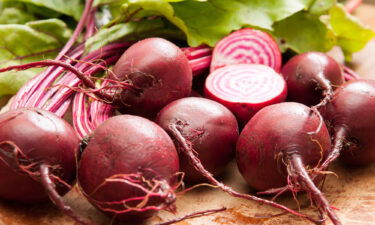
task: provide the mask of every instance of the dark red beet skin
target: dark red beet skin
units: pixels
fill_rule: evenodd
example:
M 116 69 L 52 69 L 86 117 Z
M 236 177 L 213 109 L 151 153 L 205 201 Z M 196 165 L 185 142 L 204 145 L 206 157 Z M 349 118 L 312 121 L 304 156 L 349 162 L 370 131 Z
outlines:
M 76 168 L 76 155 L 79 145 L 79 140 L 73 128 L 66 122 L 52 113 L 41 109 L 28 109 L 24 108 L 6 112 L 0 115 L 0 158 L 0 178 L 1 182 L 0 189 L 0 198 L 25 203 L 35 203 L 48 200 L 48 197 L 43 186 L 39 181 L 39 177 L 32 177 L 16 169 L 15 167 L 11 168 L 4 161 L 13 165 L 14 159 L 13 160 L 5 155 L 12 151 L 11 146 L 4 142 L 12 142 L 28 157 L 29 161 L 24 163 L 26 165 L 36 161 L 36 169 L 31 172 L 37 172 L 37 165 L 44 163 L 51 167 L 52 174 L 69 184 L 72 184 L 75 178 Z M 69 189 L 51 177 L 57 187 L 59 194 L 65 194 Z
M 317 135 L 310 136 L 306 133 L 315 131 L 318 127 L 320 122 L 319 118 L 310 112 L 308 107 L 298 103 L 287 102 L 273 105 L 265 108 L 258 112 L 246 125 L 240 135 L 237 145 L 237 161 L 240 172 L 251 187 L 259 191 L 263 191 L 268 189 L 281 187 L 287 184 L 287 173 L 285 164 L 281 161 L 291 152 L 296 151 L 302 158 L 304 165 L 314 168 L 322 157 L 321 153 L 326 156 L 331 146 L 330 141 L 330 137 L 326 126 L 323 126 Z M 320 145 L 323 149 L 323 152 L 321 152 Z M 315 138 L 317 142 L 311 140 Z
M 190 97 L 177 100 L 164 107 L 159 113 L 156 119 L 157 123 L 173 136 L 171 129 L 171 125 L 176 125 L 184 138 L 191 144 L 193 149 L 205 168 L 215 176 L 220 174 L 223 170 L 228 162 L 234 157 L 236 143 L 239 133 L 236 119 L 232 113 L 225 107 L 219 103 L 208 99 L 197 97 Z M 186 179 L 189 181 L 198 182 L 206 180 L 191 164 L 189 158 L 181 152 L 180 156 L 180 165 L 181 169 L 185 174 Z
M 78 173 L 78 181 L 81 188 L 88 200 L 100 210 L 117 219 L 122 220 L 132 219 L 137 221 L 142 220 L 153 215 L 157 209 L 147 207 L 159 207 L 163 208 L 172 205 L 175 199 L 173 186 L 176 179 L 175 175 L 179 170 L 179 162 L 177 152 L 172 141 L 168 135 L 163 129 L 153 122 L 141 117 L 128 115 L 123 115 L 110 118 L 98 127 L 94 133 L 83 153 L 79 164 Z M 123 205 L 111 202 L 116 201 L 120 202 L 135 197 L 145 197 L 145 192 L 135 186 L 138 181 L 141 188 L 149 189 L 145 182 L 140 182 L 141 178 L 161 185 L 154 190 L 154 197 L 150 197 L 149 201 L 141 207 L 131 210 Z M 128 206 L 134 207 L 141 201 L 127 201 Z M 117 181 L 108 179 L 117 175 Z M 129 177 L 130 173 L 135 176 Z
M 309 106 L 317 105 L 326 95 L 331 93 L 334 88 L 344 83 L 344 79 L 342 70 L 339 64 L 334 59 L 323 53 L 317 52 L 309 52 L 307 53 L 303 53 L 293 57 L 283 66 L 281 72 L 287 82 L 288 94 L 287 100 L 302 103 Z
M 158 111 L 167 104 L 180 98 L 189 96 L 191 91 L 192 83 L 192 72 L 188 60 L 183 52 L 174 44 L 162 38 L 150 38 L 138 42 L 125 51 L 114 67 L 113 71 L 117 78 L 111 77 L 117 80 L 124 81 L 128 81 L 136 87 L 141 89 L 139 93 L 135 93 L 126 89 L 121 92 L 121 101 L 125 104 L 124 111 L 134 114 L 150 117 L 155 116 Z
M 308 107 L 299 103 L 287 102 L 269 106 L 262 109 L 248 122 L 241 133 L 237 143 L 237 153 L 236 155 L 238 167 L 242 175 L 250 186 L 259 191 L 265 191 L 274 188 L 282 187 L 286 185 L 293 190 L 301 189 L 306 191 L 322 212 L 327 213 L 330 218 L 335 225 L 341 224 L 340 220 L 335 214 L 325 197 L 315 185 L 311 178 L 307 168 L 319 168 L 320 164 L 331 151 L 331 144 L 328 130 L 324 123 L 321 125 L 321 118 Z
M 373 109 L 375 109 L 375 81 L 361 79 L 347 82 L 336 90 L 330 103 L 326 107 L 322 109 L 322 113 L 325 119 L 329 121 L 335 133 L 335 148 L 337 155 L 341 149 L 341 160 L 347 164 L 354 165 L 366 165 L 375 162 L 375 114 Z

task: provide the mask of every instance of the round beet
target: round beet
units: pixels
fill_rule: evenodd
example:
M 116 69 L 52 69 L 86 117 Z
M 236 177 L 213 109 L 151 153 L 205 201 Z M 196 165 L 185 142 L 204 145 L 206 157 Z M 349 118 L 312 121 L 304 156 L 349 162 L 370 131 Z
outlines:
M 288 102 L 269 106 L 262 109 L 248 122 L 241 133 L 237 143 L 237 164 L 242 175 L 250 186 L 259 191 L 263 191 L 284 186 L 288 184 L 293 190 L 298 189 L 306 190 L 309 194 L 320 210 L 328 214 L 334 224 L 340 224 L 340 221 L 332 210 L 328 202 L 323 195 L 310 178 L 310 175 L 305 168 L 318 168 L 329 152 L 331 148 L 330 137 L 326 126 L 321 124 L 321 119 L 316 113 L 312 113 L 310 108 L 300 103 Z
M 286 83 L 282 76 L 276 72 L 270 67 L 258 64 L 237 64 L 223 67 L 212 72 L 206 79 L 204 92 L 205 96 L 218 102 L 219 102 L 225 106 L 235 114 L 241 126 L 244 126 L 251 117 L 262 108 L 269 105 L 282 102 L 286 99 L 287 92 Z
M 334 132 L 334 146 L 332 154 L 329 157 L 323 165 L 327 167 L 329 163 L 338 157 L 341 151 L 341 158 L 346 164 L 355 165 L 366 165 L 375 162 L 375 115 L 372 109 L 375 109 L 375 81 L 371 80 L 358 79 L 347 82 L 336 90 L 331 101 L 322 110 L 322 114 L 332 127 Z
M 181 154 L 182 168 L 190 180 L 199 181 L 203 176 L 210 183 L 216 186 L 225 192 L 235 197 L 254 201 L 281 209 L 287 212 L 309 220 L 313 222 L 317 221 L 306 215 L 297 212 L 275 202 L 257 197 L 252 195 L 240 193 L 234 190 L 230 187 L 217 180 L 214 176 L 221 171 L 220 166 L 224 167 L 232 155 L 234 144 L 238 136 L 238 129 L 236 121 L 233 115 L 224 107 L 218 103 L 202 98 L 191 97 L 178 100 L 171 103 L 161 110 L 157 117 L 157 121 L 162 127 L 168 131 L 175 141 Z
M 189 97 L 174 101 L 163 108 L 159 113 L 155 121 L 169 133 L 176 141 L 177 147 L 179 144 L 175 137 L 171 126 L 176 126 L 181 134 L 190 145 L 205 168 L 215 176 L 220 174 L 230 160 L 234 157 L 235 151 L 235 147 L 238 136 L 238 127 L 236 119 L 230 111 L 222 105 L 214 101 L 203 98 L 195 97 Z M 181 171 L 183 171 L 187 180 L 195 182 L 204 181 L 205 177 L 191 165 L 190 159 L 184 154 L 180 154 L 180 163 Z
M 83 153 L 79 164 L 78 173 L 78 182 L 84 194 L 95 207 L 107 214 L 117 219 L 122 220 L 132 219 L 138 222 L 153 215 L 156 211 L 172 207 L 175 200 L 174 190 L 176 182 L 176 178 L 179 168 L 179 162 L 177 152 L 172 141 L 168 135 L 163 129 L 153 122 L 141 117 L 128 115 L 122 115 L 113 117 L 104 122 L 95 130 L 88 144 Z
M 318 105 L 316 104 L 324 105 L 330 98 L 335 87 L 344 83 L 344 78 L 341 67 L 334 59 L 324 53 L 316 52 L 309 52 L 307 53 L 303 53 L 293 57 L 284 65 L 281 72 L 287 82 L 288 92 L 288 100 L 302 103 L 309 106 Z
M 76 168 L 76 156 L 79 145 L 79 140 L 73 128 L 66 122 L 52 113 L 44 110 L 31 108 L 23 108 L 7 112 L 0 115 L 0 178 L 1 182 L 0 189 L 0 198 L 23 203 L 35 203 L 48 200 L 48 196 L 43 185 L 40 180 L 40 166 L 43 164 L 49 167 L 50 172 L 50 176 L 59 194 L 62 195 L 69 191 L 69 187 L 65 184 L 72 184 L 75 178 Z
M 125 112 L 133 113 L 149 117 L 153 117 L 162 107 L 171 102 L 180 98 L 189 96 L 192 85 L 192 71 L 190 67 L 189 62 L 182 50 L 169 41 L 161 38 L 149 38 L 138 42 L 133 45 L 127 50 L 124 53 L 114 66 L 113 70 L 114 74 L 110 78 L 121 81 L 127 81 L 139 90 L 135 92 L 125 88 L 120 94 L 120 101 L 123 103 Z

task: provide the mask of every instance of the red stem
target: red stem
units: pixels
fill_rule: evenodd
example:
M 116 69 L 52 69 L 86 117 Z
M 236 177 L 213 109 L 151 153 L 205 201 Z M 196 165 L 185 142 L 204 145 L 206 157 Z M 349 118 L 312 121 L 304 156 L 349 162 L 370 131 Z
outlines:
M 362 0 L 349 0 L 344 6 L 347 12 L 350 13 L 352 13 L 356 10 L 354 9 L 357 9 L 362 2 Z
M 194 154 L 193 150 L 181 133 L 178 129 L 176 124 L 170 124 L 170 130 L 173 136 L 177 141 L 180 146 L 180 150 L 189 158 L 190 162 L 195 168 L 198 171 L 204 176 L 205 176 L 210 183 L 218 187 L 225 192 L 235 197 L 250 200 L 256 201 L 256 202 L 272 206 L 283 210 L 294 215 L 307 219 L 317 224 L 321 223 L 321 221 L 314 220 L 314 219 L 304 214 L 295 211 L 285 206 L 279 204 L 275 202 L 260 198 L 251 195 L 239 193 L 235 191 L 231 188 L 220 182 L 214 178 L 212 174 L 204 168 L 202 164 L 198 158 Z
M 70 206 L 66 205 L 64 201 L 60 195 L 58 193 L 55 188 L 55 185 L 50 178 L 50 176 L 49 167 L 45 164 L 44 163 L 40 165 L 40 169 L 39 169 L 41 177 L 41 181 L 44 187 L 52 202 L 66 215 L 70 217 L 75 221 L 80 224 L 85 225 L 93 225 L 93 223 L 92 222 L 88 222 L 83 219 L 76 214 L 71 208 Z
M 85 6 L 82 16 L 74 31 L 72 36 L 71 37 L 68 41 L 55 59 L 55 60 L 59 60 L 63 58 L 63 57 L 71 48 L 78 38 L 82 31 L 85 25 L 87 20 L 90 15 L 90 11 L 92 7 L 93 3 L 93 0 L 87 0 Z

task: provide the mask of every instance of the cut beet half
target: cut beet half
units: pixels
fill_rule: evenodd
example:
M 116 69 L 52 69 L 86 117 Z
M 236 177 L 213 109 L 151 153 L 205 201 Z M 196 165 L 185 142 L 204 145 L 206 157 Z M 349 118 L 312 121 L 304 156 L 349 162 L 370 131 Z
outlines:
M 236 65 L 230 65 L 216 70 L 209 75 L 206 80 L 204 94 L 207 97 L 221 103 L 231 110 L 236 116 L 239 122 L 242 126 L 246 124 L 254 114 L 264 107 L 273 104 L 285 101 L 287 93 L 286 83 L 282 76 L 276 72 L 270 67 L 258 64 L 238 64 Z
M 273 68 L 276 72 L 280 72 L 282 61 L 281 53 L 277 44 L 273 38 L 268 34 L 259 30 L 249 28 L 245 28 L 234 32 L 220 40 L 216 45 L 213 51 L 213 55 L 210 70 L 212 72 L 217 69 L 227 65 L 240 64 L 262 64 Z

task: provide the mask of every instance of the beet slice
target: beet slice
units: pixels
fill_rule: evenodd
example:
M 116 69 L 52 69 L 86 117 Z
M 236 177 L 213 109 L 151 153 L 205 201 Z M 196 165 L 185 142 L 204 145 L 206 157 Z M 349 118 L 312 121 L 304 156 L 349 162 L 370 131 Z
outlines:
M 281 53 L 277 44 L 273 38 L 268 34 L 259 30 L 249 28 L 245 28 L 234 32 L 225 37 L 218 42 L 214 48 L 210 71 L 212 72 L 217 69 L 227 65 L 240 64 L 263 64 L 269 66 L 278 72 L 280 72 L 282 61 Z
M 286 83 L 282 76 L 277 73 L 270 67 L 258 64 L 238 64 L 236 65 L 230 65 L 212 72 L 207 78 L 205 84 L 205 96 L 223 104 L 235 114 L 240 124 L 244 125 L 255 113 L 264 107 L 273 104 L 283 102 L 286 98 L 287 92 Z

